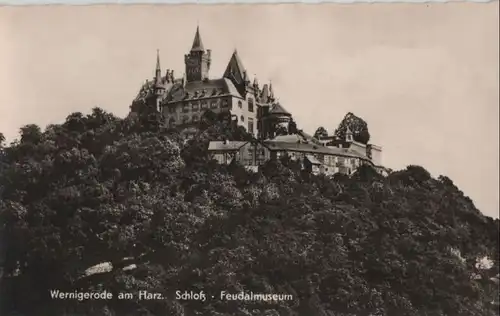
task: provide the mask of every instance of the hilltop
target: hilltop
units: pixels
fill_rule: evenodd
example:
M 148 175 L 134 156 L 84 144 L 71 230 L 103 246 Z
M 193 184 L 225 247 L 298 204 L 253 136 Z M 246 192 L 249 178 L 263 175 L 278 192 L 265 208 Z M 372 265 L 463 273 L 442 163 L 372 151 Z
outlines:
M 23 126 L 19 142 L 0 146 L 0 208 L 2 251 L 1 315 L 116 315 L 266 315 L 335 316 L 390 315 L 497 315 L 498 288 L 494 282 L 499 270 L 498 251 L 499 221 L 482 215 L 467 196 L 446 175 L 435 179 L 422 166 L 414 166 L 382 176 L 366 165 L 352 175 L 316 176 L 303 172 L 295 162 L 286 158 L 266 163 L 258 173 L 250 173 L 237 164 L 219 165 L 208 158 L 207 143 L 217 139 L 243 140 L 249 137 L 245 130 L 218 119 L 202 121 L 197 135 L 187 142 L 175 129 L 164 130 L 161 114 L 146 113 L 121 119 L 96 108 L 89 116 L 74 112 L 61 124 L 49 126 L 44 132 L 36 125 Z M 54 288 L 63 291 L 107 291 L 111 293 L 148 291 L 162 294 L 166 299 L 159 301 L 133 300 L 52 300 L 49 295 Z M 218 300 L 219 291 L 292 294 L 295 299 L 274 303 Z M 202 291 L 216 297 L 205 302 L 175 300 L 175 290 Z M 492 263 L 485 266 L 478 263 L 486 256 Z M 89 268 L 103 263 L 102 267 L 90 272 Z

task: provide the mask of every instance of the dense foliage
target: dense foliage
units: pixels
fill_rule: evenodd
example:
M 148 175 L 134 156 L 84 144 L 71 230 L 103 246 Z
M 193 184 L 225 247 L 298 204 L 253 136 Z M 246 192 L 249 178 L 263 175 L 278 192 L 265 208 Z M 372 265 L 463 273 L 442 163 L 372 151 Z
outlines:
M 352 131 L 354 140 L 367 145 L 370 139 L 370 134 L 368 130 L 368 126 L 366 122 L 361 118 L 357 116 L 350 112 L 343 118 L 343 119 L 336 130 L 335 129 L 334 135 L 341 139 L 345 139 L 345 135 L 348 127 Z
M 257 173 L 250 173 L 238 165 L 221 166 L 210 160 L 205 147 L 210 139 L 246 139 L 249 135 L 222 117 L 209 113 L 203 119 L 197 136 L 187 142 L 175 131 L 163 129 L 161 117 L 153 112 L 121 119 L 96 108 L 90 115 L 70 114 L 63 124 L 49 126 L 43 133 L 35 124 L 22 128 L 20 140 L 0 149 L 0 215 L 2 250 L 1 315 L 8 315 L 138 315 L 298 315 L 302 316 L 345 315 L 479 315 L 495 315 L 496 307 L 490 303 L 499 293 L 489 279 L 498 273 L 498 220 L 483 216 L 466 196 L 445 176 L 435 180 L 422 167 L 412 166 L 383 178 L 368 167 L 359 169 L 352 178 L 339 175 L 329 178 L 303 173 L 295 163 L 286 158 L 268 163 Z M 246 291 L 293 294 L 294 300 L 270 303 L 246 301 L 222 301 L 218 299 L 220 290 L 231 292 Z M 49 295 L 52 288 L 64 291 L 112 291 L 115 295 L 113 300 L 53 300 Z M 118 292 L 162 292 L 164 300 L 116 300 Z M 206 302 L 175 300 L 175 290 L 202 291 L 210 294 Z M 88 267 L 108 261 L 111 268 L 101 273 L 88 274 Z M 494 265 L 483 268 L 475 263 L 484 256 L 490 257 Z
M 321 126 L 317 128 L 313 136 L 317 139 L 328 137 L 328 133 L 326 129 L 323 127 Z

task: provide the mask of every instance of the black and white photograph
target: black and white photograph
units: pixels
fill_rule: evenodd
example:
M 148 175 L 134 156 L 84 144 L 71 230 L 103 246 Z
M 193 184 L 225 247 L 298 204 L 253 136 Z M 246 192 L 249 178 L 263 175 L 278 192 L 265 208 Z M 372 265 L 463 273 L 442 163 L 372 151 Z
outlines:
M 0 6 L 0 314 L 8 316 L 494 316 L 499 316 L 499 1 L 490 2 L 333 4 L 197 4 Z

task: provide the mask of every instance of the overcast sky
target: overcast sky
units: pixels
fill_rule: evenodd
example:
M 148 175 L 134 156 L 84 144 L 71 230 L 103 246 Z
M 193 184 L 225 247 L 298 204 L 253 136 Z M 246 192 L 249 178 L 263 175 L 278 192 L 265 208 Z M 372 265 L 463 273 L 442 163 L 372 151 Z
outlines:
M 221 76 L 235 47 L 250 75 L 256 74 L 261 84 L 271 81 L 280 101 L 294 116 L 300 128 L 311 133 L 320 125 L 332 132 L 346 113 L 350 111 L 366 120 L 374 143 L 383 146 L 383 162 L 388 167 L 398 169 L 410 164 L 422 165 L 434 175 L 444 174 L 450 177 L 476 204 L 487 215 L 498 217 L 499 192 L 499 56 L 498 1 L 486 4 L 462 3 L 434 4 L 276 5 L 162 6 L 158 5 L 128 6 L 86 6 L 0 7 L 0 130 L 12 141 L 22 125 L 32 123 L 42 126 L 60 122 L 70 113 L 76 111 L 88 113 L 92 107 L 99 106 L 120 116 L 125 115 L 142 82 L 154 74 L 156 49 L 160 49 L 163 72 L 170 67 L 179 77 L 184 71 L 183 56 L 189 50 L 198 22 L 205 47 L 212 49 L 211 78 Z

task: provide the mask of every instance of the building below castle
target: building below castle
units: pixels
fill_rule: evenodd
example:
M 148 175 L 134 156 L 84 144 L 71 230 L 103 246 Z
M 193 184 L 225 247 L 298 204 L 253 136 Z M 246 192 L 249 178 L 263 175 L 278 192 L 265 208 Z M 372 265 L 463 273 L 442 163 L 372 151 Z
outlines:
M 247 141 L 211 141 L 208 149 L 213 158 L 222 164 L 228 164 L 234 161 L 246 166 L 250 169 L 255 170 L 267 161 L 287 156 L 292 160 L 300 162 L 303 169 L 315 174 L 332 175 L 338 173 L 352 175 L 360 165 L 369 165 L 382 175 L 386 175 L 387 171 L 381 164 L 381 147 L 374 145 L 367 145 L 354 141 L 352 132 L 348 129 L 345 140 L 337 139 L 331 141 L 330 137 L 316 141 L 300 131 L 296 134 L 282 135 L 270 139 Z
M 381 148 L 372 144 L 364 144 L 354 141 L 352 131 L 347 131 L 345 139 L 338 139 L 332 136 L 316 139 L 297 129 L 291 114 L 276 99 L 271 82 L 261 86 L 256 78 L 251 80 L 236 50 L 233 53 L 222 76 L 214 79 L 209 76 L 212 57 L 211 49 L 205 49 L 198 26 L 191 49 L 184 57 L 185 72 L 182 77 L 176 78 L 173 70 L 169 69 L 163 74 L 161 69 L 159 51 L 157 55 L 155 74 L 152 80 L 147 80 L 140 90 L 131 107 L 131 112 L 137 111 L 142 105 L 160 112 L 164 116 L 168 128 L 179 128 L 189 136 L 197 133 L 200 120 L 205 112 L 209 110 L 217 114 L 223 112 L 228 113 L 235 124 L 243 127 L 254 137 L 253 141 L 244 142 L 216 141 L 210 142 L 208 150 L 216 160 L 222 163 L 237 161 L 250 168 L 255 169 L 269 159 L 276 159 L 286 154 L 293 160 L 299 160 L 304 168 L 316 174 L 333 174 L 338 173 L 351 174 L 360 166 L 364 164 L 372 165 L 383 174 L 385 169 L 381 165 Z

